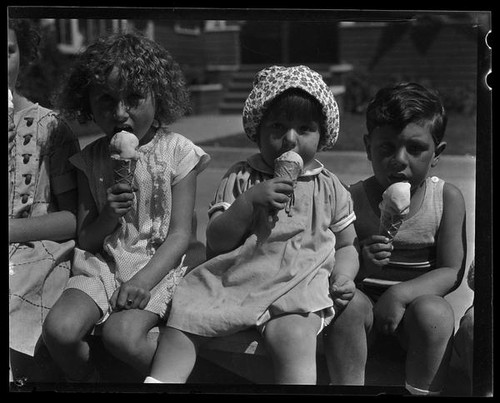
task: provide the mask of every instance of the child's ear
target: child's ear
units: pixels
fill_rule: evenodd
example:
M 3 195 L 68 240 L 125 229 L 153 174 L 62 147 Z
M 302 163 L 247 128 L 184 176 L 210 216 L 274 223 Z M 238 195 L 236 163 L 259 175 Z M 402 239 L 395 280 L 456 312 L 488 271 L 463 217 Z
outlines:
M 440 156 L 446 147 L 447 143 L 445 142 L 441 142 L 436 146 L 432 163 L 431 162 L 431 167 L 435 167 L 437 164 L 439 160 Z
M 371 153 L 370 149 L 371 139 L 368 133 L 363 136 L 363 139 L 368 160 L 371 161 Z

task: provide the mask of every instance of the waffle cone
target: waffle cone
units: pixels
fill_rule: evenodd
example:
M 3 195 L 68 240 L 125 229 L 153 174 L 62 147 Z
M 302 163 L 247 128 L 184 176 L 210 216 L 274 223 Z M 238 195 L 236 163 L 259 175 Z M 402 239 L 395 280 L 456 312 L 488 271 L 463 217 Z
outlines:
M 387 237 L 391 241 L 393 240 L 397 233 L 403 221 L 404 215 L 393 215 L 382 212 L 380 220 L 379 230 L 379 234 Z
M 294 161 L 275 161 L 275 171 L 274 176 L 284 178 L 291 179 L 295 184 L 302 170 L 302 166 Z
M 133 159 L 112 159 L 113 172 L 114 178 L 114 183 L 124 183 L 128 184 L 132 186 L 136 164 L 137 160 Z

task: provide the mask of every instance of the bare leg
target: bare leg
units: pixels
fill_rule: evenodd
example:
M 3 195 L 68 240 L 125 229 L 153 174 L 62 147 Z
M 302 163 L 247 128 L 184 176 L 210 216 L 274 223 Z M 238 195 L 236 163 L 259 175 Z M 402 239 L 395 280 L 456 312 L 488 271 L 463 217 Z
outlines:
M 367 335 L 370 331 L 373 323 L 372 303 L 367 296 L 357 289 L 354 297 L 345 308 L 324 331 L 324 349 L 330 376 L 330 382 L 334 385 L 364 385 L 365 381 L 365 369 L 367 360 L 368 346 L 368 339 Z
M 167 326 L 161 331 L 158 347 L 152 364 L 150 376 L 163 383 L 186 383 L 188 378 L 192 371 L 196 362 L 197 350 L 202 338 Z
M 464 370 L 470 380 L 472 380 L 473 372 L 473 348 L 474 316 L 474 307 L 470 306 L 466 311 L 460 321 L 459 329 L 457 331 L 454 338 L 454 354 L 460 364 L 461 369 Z
M 43 325 L 43 337 L 50 354 L 68 378 L 75 381 L 84 380 L 96 370 L 90 363 L 90 351 L 88 343 L 85 339 L 101 316 L 100 310 L 93 300 L 85 293 L 76 289 L 69 289 L 64 291 L 59 299 L 50 311 Z
M 264 333 L 267 348 L 270 352 L 273 362 L 276 382 L 280 384 L 315 384 L 317 379 L 316 368 L 316 359 L 317 337 L 321 324 L 321 319 L 317 314 L 311 313 L 306 315 L 292 314 L 280 316 L 272 319 L 267 323 Z
M 406 375 L 406 382 L 410 385 L 423 391 L 438 392 L 442 390 L 449 365 L 452 348 L 452 338 L 454 330 L 454 315 L 453 310 L 449 303 L 442 297 L 426 295 L 418 298 L 409 305 L 403 318 L 405 337 L 402 342 L 407 342 Z
M 137 309 L 125 310 L 113 313 L 104 323 L 103 328 L 102 340 L 107 350 L 111 352 L 114 356 L 133 367 L 145 376 L 149 373 L 151 363 L 157 347 L 157 340 L 148 335 L 150 330 L 158 324 L 159 316 L 151 312 Z

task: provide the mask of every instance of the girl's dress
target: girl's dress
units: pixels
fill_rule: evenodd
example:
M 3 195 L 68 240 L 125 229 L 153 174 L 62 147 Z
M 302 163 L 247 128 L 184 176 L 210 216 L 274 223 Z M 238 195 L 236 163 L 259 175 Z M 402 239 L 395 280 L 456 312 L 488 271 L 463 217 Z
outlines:
M 58 118 L 55 112 L 35 104 L 13 115 L 16 128 L 16 135 L 9 147 L 9 197 L 8 202 L 9 218 L 24 218 L 40 216 L 59 210 L 54 196 L 76 188 L 76 175 L 74 167 L 69 163 L 69 157 L 79 151 L 78 139 L 67 124 Z M 44 240 L 19 243 L 10 243 L 9 248 L 9 310 L 10 348 L 33 357 L 36 344 L 41 334 L 41 327 L 49 310 L 61 294 L 69 277 L 71 256 L 75 244 L 74 240 L 62 242 Z M 75 200 L 74 212 L 77 207 Z
M 295 198 L 289 214 L 282 210 L 277 213 L 277 219 L 272 220 L 266 209 L 261 209 L 250 232 L 240 246 L 229 252 L 218 255 L 190 271 L 181 281 L 175 293 L 167 325 L 197 335 L 222 337 L 255 326 L 261 326 L 274 317 L 285 314 L 318 312 L 323 311 L 326 323 L 334 316 L 333 304 L 329 294 L 329 278 L 335 262 L 335 232 L 341 231 L 354 221 L 355 217 L 350 196 L 337 177 L 316 160 L 316 166 L 306 172 L 299 178 L 294 192 Z M 259 182 L 272 178 L 274 171 L 265 164 L 260 154 L 255 154 L 247 160 L 236 164 L 230 168 L 220 183 L 208 214 L 218 210 L 226 210 L 237 197 Z
M 418 211 L 412 216 L 404 220 L 393 241 L 394 249 L 391 254 L 390 262 L 377 274 L 363 280 L 360 286 L 362 290 L 375 300 L 389 287 L 395 284 L 415 278 L 426 272 L 436 268 L 436 241 L 443 211 L 443 193 L 444 181 L 434 176 L 426 178 L 425 185 L 425 193 L 423 201 Z M 355 223 L 356 231 L 360 242 L 371 235 L 378 234 L 379 218 L 371 206 L 364 188 L 364 182 L 360 181 L 350 186 L 350 190 L 354 204 L 354 208 L 357 219 Z
M 210 158 L 203 150 L 181 135 L 170 131 L 165 127 L 160 127 L 152 140 L 138 149 L 139 156 L 134 173 L 134 185 L 137 189 L 131 210 L 124 216 L 120 218 L 120 226 L 111 234 L 105 238 L 101 253 L 93 254 L 76 247 L 71 279 L 66 287 L 80 289 L 91 297 L 101 309 L 103 315 L 98 323 L 102 323 L 111 312 L 109 301 L 113 293 L 122 283 L 127 281 L 146 265 L 168 234 L 171 216 L 172 188 L 194 169 L 199 173 L 205 169 Z M 100 213 L 106 203 L 106 190 L 114 183 L 109 148 L 109 138 L 101 137 L 72 158 L 71 162 L 86 175 L 97 208 Z M 186 268 L 180 261 L 178 266 L 167 274 L 151 291 L 151 298 L 145 309 L 161 316 L 166 315 L 172 293 L 177 283 L 184 274 Z

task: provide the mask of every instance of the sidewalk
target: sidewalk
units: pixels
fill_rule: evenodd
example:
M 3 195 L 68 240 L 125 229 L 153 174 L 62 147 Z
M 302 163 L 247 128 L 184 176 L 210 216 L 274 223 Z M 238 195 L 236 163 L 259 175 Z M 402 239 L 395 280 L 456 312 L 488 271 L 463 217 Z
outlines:
M 191 140 L 196 144 L 244 132 L 241 114 L 235 115 L 227 114 L 229 115 L 193 115 L 184 117 L 170 125 L 171 130 L 181 134 Z M 97 133 L 97 128 L 91 124 L 84 126 L 73 126 L 79 137 L 82 148 L 102 135 Z

